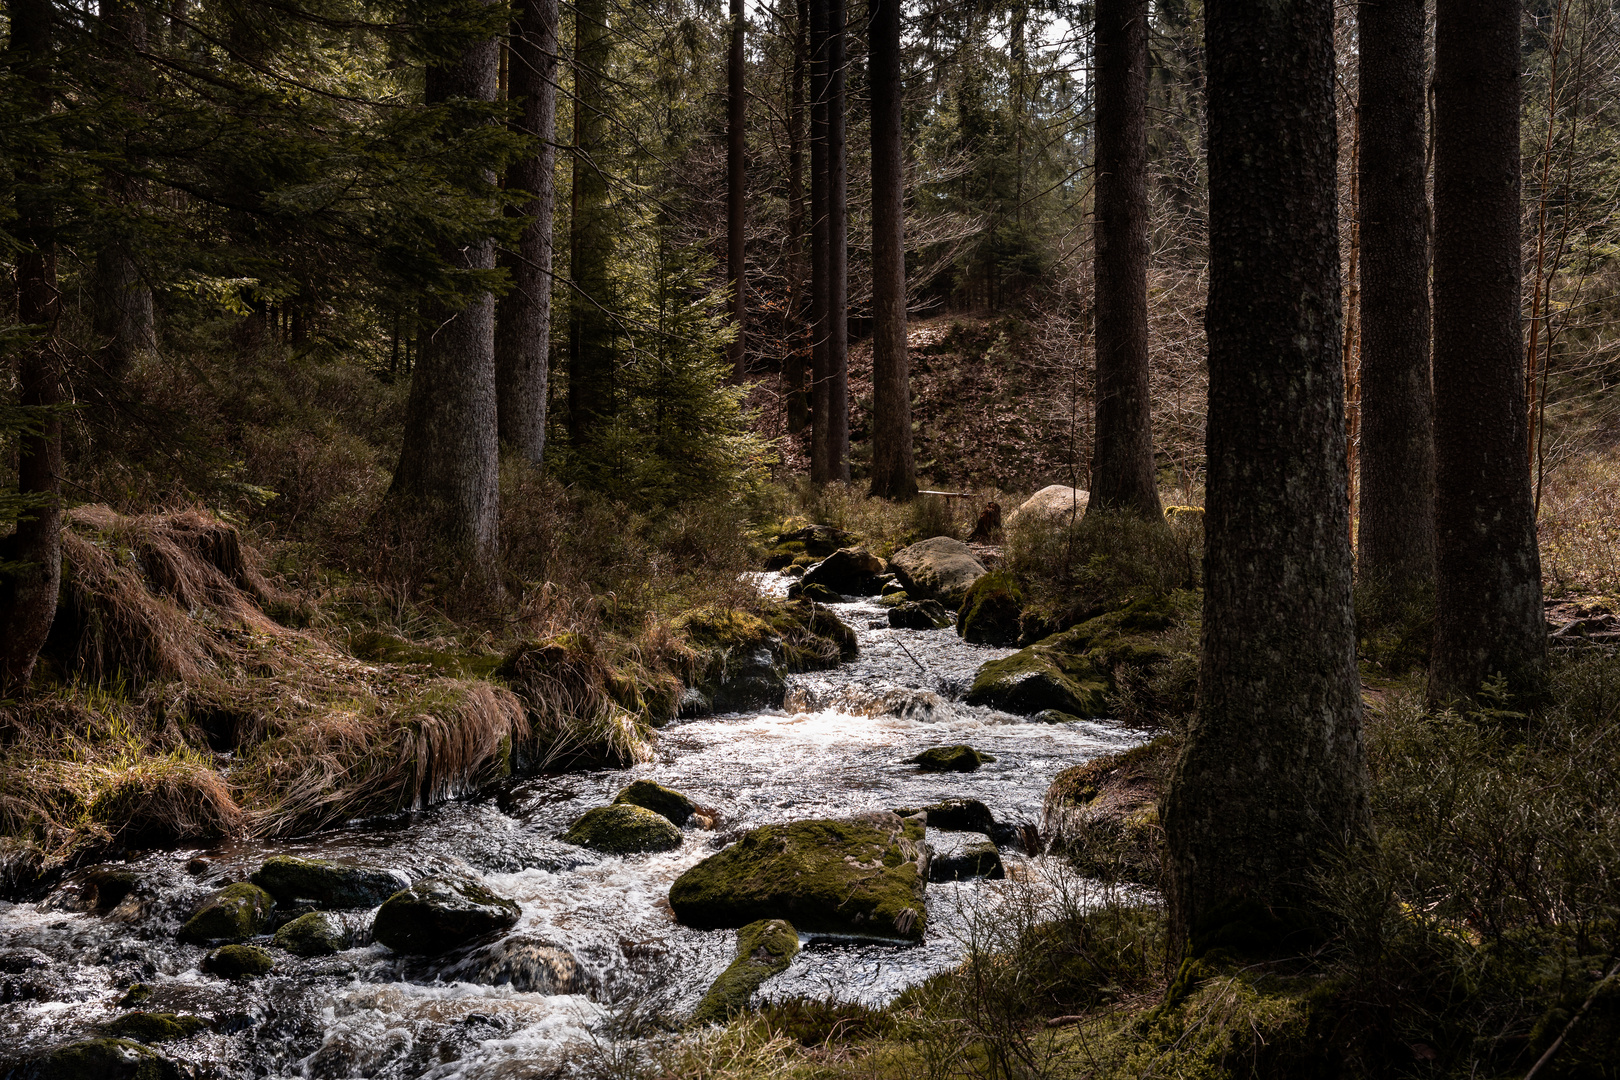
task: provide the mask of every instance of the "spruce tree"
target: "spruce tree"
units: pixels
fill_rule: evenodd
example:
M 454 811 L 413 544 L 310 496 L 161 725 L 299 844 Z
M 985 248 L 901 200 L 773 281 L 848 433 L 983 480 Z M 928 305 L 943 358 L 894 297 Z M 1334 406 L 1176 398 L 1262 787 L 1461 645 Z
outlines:
M 568 426 L 570 442 L 575 449 L 586 448 L 598 426 L 610 420 L 614 409 L 614 353 L 610 287 L 610 257 L 614 248 L 613 218 L 609 202 L 607 176 L 607 111 L 609 104 L 605 85 L 613 50 L 606 0 L 583 0 L 574 6 L 575 29 L 571 216 L 568 387 Z

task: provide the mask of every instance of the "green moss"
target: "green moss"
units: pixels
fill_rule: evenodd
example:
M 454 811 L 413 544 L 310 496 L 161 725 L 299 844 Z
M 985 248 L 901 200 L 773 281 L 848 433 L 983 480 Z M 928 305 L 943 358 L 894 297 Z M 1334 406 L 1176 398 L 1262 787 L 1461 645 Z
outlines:
M 329 916 L 320 912 L 309 912 L 287 923 L 276 931 L 273 940 L 275 946 L 300 957 L 312 957 L 330 955 L 343 951 L 348 946 L 348 936 L 344 929 Z
M 672 850 L 680 846 L 682 841 L 680 830 L 663 815 L 639 805 L 617 804 L 591 809 L 574 821 L 562 840 L 608 854 L 621 855 L 652 851 Z
M 615 804 L 631 805 L 647 809 L 664 817 L 677 826 L 685 825 L 697 807 L 692 800 L 677 791 L 649 780 L 636 780 L 620 791 L 613 800 Z
M 498 655 L 438 649 L 416 644 L 402 638 L 377 631 L 365 631 L 350 638 L 350 651 L 356 658 L 370 662 L 423 668 L 443 677 L 487 679 L 496 672 L 503 659 Z
M 407 882 L 390 872 L 364 868 L 326 860 L 287 856 L 274 856 L 267 860 L 249 879 L 272 895 L 277 902 L 288 903 L 299 900 L 311 901 L 319 906 L 338 908 L 374 907 L 405 886 Z
M 815 820 L 768 826 L 749 831 L 735 844 L 686 871 L 672 886 L 668 898 L 676 917 L 685 924 L 704 929 L 737 927 L 762 919 L 786 919 L 803 932 L 922 940 L 926 923 L 925 882 L 920 871 L 925 850 L 923 819 L 884 813 L 846 821 Z
M 122 1008 L 130 1008 L 142 1004 L 151 998 L 154 989 L 148 984 L 136 983 L 131 985 L 119 999 L 117 1005 Z
M 9 1074 L 19 1080 L 179 1080 L 186 1075 L 174 1063 L 135 1041 L 117 1038 L 98 1038 L 73 1043 L 48 1052 L 25 1063 Z
M 736 958 L 711 986 L 697 1007 L 693 1019 L 696 1024 L 722 1021 L 745 1009 L 754 992 L 769 978 L 786 970 L 799 950 L 798 935 L 791 923 L 778 919 L 757 921 L 738 929 Z
M 910 601 L 910 596 L 902 589 L 898 588 L 881 596 L 876 603 L 885 608 L 895 608 Z
M 118 1038 L 130 1038 L 142 1043 L 156 1043 L 188 1037 L 208 1027 L 208 1022 L 194 1015 L 136 1011 L 122 1015 L 105 1024 L 102 1029 L 107 1035 Z
M 726 649 L 751 649 L 769 645 L 775 637 L 771 627 L 764 619 L 751 613 L 735 609 L 715 608 L 700 608 L 683 614 L 673 621 L 673 627 L 695 647 Z
M 1006 570 L 996 570 L 986 574 L 975 582 L 964 599 L 958 612 L 957 631 L 967 642 L 996 645 L 1016 644 L 1020 631 L 1020 619 L 1025 602 L 1025 596 L 1015 576 Z
M 807 599 L 769 605 L 763 609 L 763 617 L 782 640 L 784 660 L 790 672 L 821 670 L 852 660 L 858 655 L 858 642 L 855 632 L 827 607 Z
M 273 956 L 265 949 L 252 945 L 232 944 L 213 950 L 205 959 L 202 969 L 227 978 L 240 979 L 262 976 L 273 970 L 275 965 Z
M 217 941 L 240 941 L 261 932 L 276 903 L 267 891 L 254 884 L 242 882 L 225 887 L 207 898 L 180 931 L 180 940 L 199 945 Z
M 917 765 L 922 772 L 967 772 L 976 770 L 983 764 L 997 760 L 992 756 L 978 751 L 969 746 L 960 744 L 951 746 L 931 748 L 905 761 Z

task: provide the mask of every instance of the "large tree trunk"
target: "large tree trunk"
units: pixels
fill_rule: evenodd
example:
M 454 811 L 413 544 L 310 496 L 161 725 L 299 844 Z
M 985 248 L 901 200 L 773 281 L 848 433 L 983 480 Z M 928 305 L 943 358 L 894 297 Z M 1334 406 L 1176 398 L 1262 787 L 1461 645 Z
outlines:
M 1150 406 L 1146 287 L 1147 252 L 1146 131 L 1148 0 L 1098 0 L 1095 9 L 1096 45 L 1096 220 L 1095 263 L 1096 400 L 1090 510 L 1130 512 L 1155 521 L 1162 518 L 1154 465 Z
M 1432 400 L 1429 360 L 1428 206 L 1425 185 L 1425 0 L 1361 0 L 1358 12 L 1361 145 L 1359 152 L 1361 275 L 1361 423 L 1358 570 L 1362 579 L 1406 591 L 1433 580 L 1435 547 Z
M 35 429 L 18 437 L 18 495 L 36 504 L 0 544 L 0 563 L 21 564 L 0 579 L 0 697 L 12 696 L 29 681 L 55 615 L 61 568 L 61 507 L 62 435 L 60 414 L 55 410 L 62 402 L 60 349 L 57 340 L 61 296 L 57 287 L 54 212 L 44 189 L 40 162 L 23 162 L 17 177 L 15 235 L 22 246 L 17 255 L 17 320 L 36 334 L 17 348 L 18 405 L 34 412 Z M 47 0 L 10 0 L 10 59 L 31 86 L 31 111 L 47 115 L 54 107 L 51 66 L 52 4 Z
M 801 326 L 807 314 L 805 293 L 808 285 L 808 267 L 805 249 L 808 241 L 804 187 L 805 87 L 808 58 L 807 34 L 809 17 L 807 0 L 797 0 L 793 36 L 793 65 L 790 77 L 788 122 L 789 154 L 788 192 L 790 249 L 788 260 L 789 279 L 788 324 L 791 329 L 786 346 L 783 393 L 786 399 L 787 431 L 796 436 L 810 426 L 809 399 L 805 384 L 804 346 L 808 337 Z
M 509 50 L 508 95 L 523 104 L 517 128 L 536 140 L 536 151 L 509 166 L 507 188 L 528 191 L 533 197 L 520 210 L 527 220 L 516 251 L 502 258 L 512 277 L 512 288 L 498 304 L 495 350 L 500 441 L 511 451 L 537 465 L 543 463 L 547 424 L 553 242 L 556 94 L 559 0 L 519 0 Z
M 830 322 L 829 195 L 830 185 L 828 127 L 830 79 L 828 57 L 829 0 L 809 0 L 809 19 L 811 122 L 811 332 L 812 336 L 811 407 L 811 480 L 819 484 L 834 478 L 829 474 L 830 450 L 830 369 L 829 364 Z
M 570 244 L 570 315 L 568 417 L 570 442 L 578 448 L 587 444 L 598 426 L 613 415 L 614 368 L 613 329 L 606 307 L 610 300 L 609 257 L 613 249 L 612 224 L 605 173 L 606 129 L 604 109 L 607 103 L 602 83 L 611 55 L 612 42 L 606 25 L 607 0 L 581 0 L 575 4 L 574 99 L 574 134 Z
M 1333 0 L 1307 0 L 1280 6 L 1214 0 L 1206 7 L 1209 66 L 1210 285 L 1206 321 L 1209 349 L 1205 579 L 1198 714 L 1171 782 L 1165 806 L 1173 931 L 1195 950 L 1207 947 L 1226 923 L 1277 933 L 1307 923 L 1312 871 L 1322 856 L 1355 840 L 1368 820 L 1353 619 L 1342 391 L 1334 93 Z
M 873 410 L 871 495 L 892 499 L 909 499 L 917 492 L 912 441 L 907 339 L 907 300 L 905 271 L 901 69 L 901 0 L 870 0 L 869 43 L 869 79 L 872 105 L 871 134 L 873 262 Z
M 1435 393 L 1437 629 L 1430 675 L 1430 695 L 1439 702 L 1472 696 L 1492 676 L 1502 675 L 1516 691 L 1536 694 L 1545 680 L 1547 659 L 1540 571 L 1527 451 L 1526 395 L 1523 383 L 1520 296 L 1520 5 L 1514 0 L 1441 0 L 1437 7 L 1435 109 L 1434 389 Z
M 731 36 L 728 64 L 728 162 L 727 216 L 728 240 L 727 270 L 732 293 L 732 316 L 736 335 L 729 348 L 733 381 L 742 382 L 746 374 L 746 333 L 747 319 L 745 262 L 746 194 L 745 136 L 746 108 L 744 73 L 745 18 L 743 0 L 730 0 Z
M 437 300 L 424 300 L 420 315 L 425 334 L 412 375 L 401 456 L 387 497 L 387 513 L 398 529 L 406 559 L 442 575 L 451 600 L 474 605 L 493 601 L 499 594 L 498 490 L 498 450 L 494 350 L 494 299 L 487 291 L 458 308 Z M 429 105 L 460 99 L 495 100 L 499 47 L 494 39 L 475 44 L 453 62 L 426 70 L 425 99 Z M 438 254 L 449 265 L 462 271 L 490 270 L 494 265 L 494 239 L 483 238 L 467 243 L 441 242 Z M 492 183 L 493 177 L 467 176 L 466 183 L 474 190 Z
M 99 359 L 103 372 L 113 380 L 121 379 L 133 359 L 156 348 L 153 296 L 133 257 L 133 244 L 127 228 L 105 239 L 97 252 L 92 285 L 93 327 L 99 343 Z M 147 48 L 147 20 L 144 8 L 127 0 L 101 0 L 100 28 L 108 47 L 109 60 L 118 73 L 115 79 L 130 108 L 140 108 L 141 91 L 137 54 Z M 144 185 L 126 172 L 115 169 L 105 172 L 102 182 L 110 204 L 118 208 L 136 207 L 147 199 Z M 138 163 L 129 159 L 129 169 Z
M 850 481 L 849 449 L 848 352 L 847 197 L 846 111 L 846 10 L 844 0 L 832 0 L 827 6 L 827 54 L 828 62 L 827 115 L 827 360 L 826 461 L 823 466 L 828 480 Z

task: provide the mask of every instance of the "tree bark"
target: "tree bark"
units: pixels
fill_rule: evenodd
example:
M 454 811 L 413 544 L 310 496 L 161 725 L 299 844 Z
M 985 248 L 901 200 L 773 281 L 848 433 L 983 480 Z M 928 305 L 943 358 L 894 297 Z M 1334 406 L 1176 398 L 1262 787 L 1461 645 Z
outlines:
M 1546 682 L 1547 648 L 1531 481 L 1525 449 L 1528 439 L 1520 318 L 1520 5 L 1513 0 L 1440 0 L 1437 9 L 1435 99 L 1434 375 L 1436 474 L 1436 636 L 1430 674 L 1429 694 L 1436 702 L 1471 697 L 1493 676 L 1504 676 L 1513 690 L 1535 696 Z
M 61 572 L 61 528 L 62 426 L 58 406 L 62 403 L 61 354 L 57 339 L 60 314 L 54 210 L 43 190 L 43 163 L 25 160 L 17 172 L 15 236 L 22 246 L 16 257 L 18 323 L 33 330 L 35 335 L 17 348 L 18 405 L 31 412 L 37 427 L 18 436 L 18 495 L 35 503 L 11 535 L 0 542 L 0 561 L 22 565 L 0 578 L 0 698 L 16 694 L 30 679 L 55 615 Z M 29 85 L 32 111 L 47 116 L 54 108 L 51 60 L 53 5 L 47 0 L 10 0 L 10 59 Z
M 747 318 L 745 261 L 746 193 L 745 133 L 746 115 L 744 47 L 745 43 L 745 24 L 743 0 L 730 0 L 731 36 L 728 67 L 728 163 L 727 217 L 728 225 L 728 275 L 732 292 L 732 320 L 737 333 L 729 348 L 733 380 L 740 383 L 746 376 L 746 336 Z
M 907 300 L 905 270 L 901 68 L 901 0 L 869 0 L 869 80 L 871 95 L 871 142 L 873 262 L 873 407 L 871 495 L 892 499 L 909 499 L 917 493 L 912 440 L 907 340 Z
M 811 305 L 812 363 L 810 397 L 811 405 L 811 480 L 821 484 L 833 478 L 830 472 L 830 318 L 829 200 L 830 182 L 828 129 L 829 123 L 829 0 L 809 0 L 810 25 L 811 157 Z
M 536 140 L 535 152 L 510 165 L 506 180 L 508 188 L 529 192 L 532 196 L 519 211 L 527 220 L 516 251 L 501 257 L 511 274 L 512 288 L 498 303 L 495 346 L 499 434 L 502 445 L 535 465 L 543 464 L 547 429 L 555 184 L 555 134 L 559 0 L 519 0 L 510 43 L 507 86 L 509 97 L 523 102 L 516 128 Z
M 449 594 L 457 602 L 474 605 L 492 602 L 499 596 L 499 506 L 497 417 L 494 352 L 494 299 L 485 291 L 458 308 L 437 299 L 423 300 L 420 319 L 425 333 L 412 377 L 406 412 L 402 452 L 386 499 L 386 511 L 397 527 L 406 558 L 446 576 Z M 499 49 L 495 39 L 475 43 L 455 61 L 426 70 L 425 101 L 431 105 L 461 100 L 494 101 Z M 494 265 L 494 239 L 479 238 L 469 242 L 440 242 L 439 255 L 447 265 L 462 271 L 491 270 Z M 493 187 L 493 177 L 473 174 L 464 180 L 473 191 Z
M 804 188 L 805 88 L 807 62 L 808 0 L 797 0 L 793 37 L 793 63 L 789 93 L 789 167 L 788 190 L 790 242 L 788 324 L 791 328 L 784 367 L 784 394 L 786 401 L 787 430 L 796 436 L 810 426 L 809 399 L 805 384 L 804 345 L 808 337 L 800 323 L 807 317 L 805 292 L 809 281 L 805 249 L 808 239 Z
M 832 0 L 828 3 L 827 46 L 828 69 L 827 144 L 827 277 L 828 284 L 827 319 L 827 435 L 825 471 L 829 480 L 849 482 L 848 322 L 846 98 L 846 9 L 844 0 Z
M 1361 0 L 1358 13 L 1361 145 L 1359 167 L 1362 292 L 1360 501 L 1358 567 L 1361 578 L 1407 590 L 1433 581 L 1435 552 L 1433 400 L 1429 360 L 1429 301 L 1425 115 L 1425 17 L 1423 0 Z
M 1259 6 L 1239 0 L 1212 0 L 1207 9 L 1211 266 L 1206 324 L 1209 346 L 1205 579 L 1198 714 L 1166 795 L 1172 931 L 1196 951 L 1221 943 L 1223 928 L 1238 926 L 1286 938 L 1288 928 L 1308 929 L 1312 871 L 1322 856 L 1357 840 L 1368 824 L 1360 691 L 1355 652 L 1343 417 L 1334 99 L 1333 0 Z
M 1096 49 L 1096 238 L 1095 259 L 1096 407 L 1089 511 L 1125 511 L 1153 521 L 1163 519 L 1154 466 L 1149 381 L 1146 282 L 1147 250 L 1146 131 L 1148 0 L 1099 0 L 1095 7 Z
M 613 327 L 605 309 L 610 300 L 609 257 L 614 246 L 605 172 L 606 131 L 603 75 L 611 58 L 612 42 L 606 25 L 607 0 L 581 0 L 575 4 L 574 133 L 570 243 L 570 275 L 571 279 L 568 417 L 570 441 L 576 448 L 587 445 L 598 426 L 613 415 Z

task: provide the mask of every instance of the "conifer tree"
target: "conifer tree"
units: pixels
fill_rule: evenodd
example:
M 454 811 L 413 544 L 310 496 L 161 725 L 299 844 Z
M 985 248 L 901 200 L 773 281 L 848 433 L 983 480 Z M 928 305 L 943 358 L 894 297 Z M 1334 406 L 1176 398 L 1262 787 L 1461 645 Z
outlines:
M 873 260 L 873 407 L 871 494 L 892 499 L 908 499 L 916 493 L 911 424 L 909 368 L 907 346 L 907 302 L 905 268 L 901 69 L 901 0 L 870 0 L 869 39 L 869 79 L 872 101 L 871 136 Z
M 570 260 L 568 424 L 570 442 L 575 449 L 586 448 L 596 428 L 612 418 L 614 355 L 609 263 L 614 244 L 612 215 L 608 195 L 606 119 L 609 103 L 605 85 L 613 50 L 606 0 L 583 0 L 574 5 L 575 25 L 571 220 L 570 225 Z
M 736 335 L 729 347 L 733 381 L 741 382 L 745 376 L 747 310 L 745 262 L 746 199 L 746 113 L 744 48 L 745 44 L 744 0 L 730 0 L 731 36 L 728 57 L 728 101 L 727 272 L 732 292 L 732 319 Z

